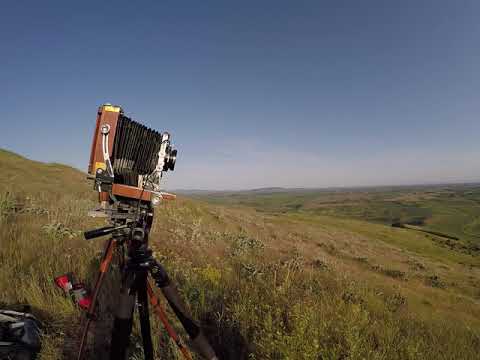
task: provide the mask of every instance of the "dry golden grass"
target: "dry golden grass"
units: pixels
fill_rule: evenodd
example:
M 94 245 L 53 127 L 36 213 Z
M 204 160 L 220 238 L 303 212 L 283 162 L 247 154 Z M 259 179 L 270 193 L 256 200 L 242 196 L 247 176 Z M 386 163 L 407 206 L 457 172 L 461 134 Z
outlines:
M 151 240 L 152 249 L 170 273 L 222 359 L 476 359 L 480 350 L 479 258 L 434 247 L 423 236 L 361 222 L 324 217 L 312 219 L 295 216 L 262 214 L 250 209 L 215 206 L 186 199 L 158 207 Z M 53 285 L 53 276 L 69 271 L 89 283 L 94 276 L 103 241 L 86 242 L 81 236 L 81 231 L 102 225 L 101 221 L 86 218 L 86 212 L 94 206 L 93 193 L 86 184 L 81 173 L 68 169 L 62 179 L 64 167 L 51 167 L 32 185 L 22 172 L 25 167 L 37 166 L 36 171 L 43 171 L 43 164 L 31 165 L 27 160 L 4 154 L 0 165 L 16 163 L 15 177 L 2 177 L 0 184 L 0 304 L 29 303 L 46 325 L 40 359 L 73 358 L 81 313 Z M 181 358 L 158 324 L 154 322 L 157 356 L 166 359 Z M 103 318 L 107 323 L 113 310 L 115 271 L 101 297 Z M 91 344 L 91 358 L 103 358 L 101 347 L 108 347 L 108 336 L 104 336 L 103 343 Z M 132 358 L 141 358 L 135 334 L 132 349 Z M 24 181 L 18 188 L 12 181 Z

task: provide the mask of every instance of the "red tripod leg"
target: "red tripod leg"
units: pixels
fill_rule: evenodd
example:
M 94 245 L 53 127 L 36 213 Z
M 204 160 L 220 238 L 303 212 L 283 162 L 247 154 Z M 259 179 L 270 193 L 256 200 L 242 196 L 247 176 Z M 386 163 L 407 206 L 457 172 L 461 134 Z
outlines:
M 77 360 L 82 360 L 87 337 L 90 325 L 94 315 L 96 304 L 97 299 L 103 280 L 111 262 L 113 256 L 113 252 L 116 245 L 116 241 L 111 237 L 108 241 L 107 246 L 103 255 L 96 281 L 93 294 L 91 303 L 86 315 L 86 322 L 83 329 Z
M 173 328 L 168 321 L 168 319 L 164 309 L 161 304 L 158 298 L 154 293 L 149 281 L 147 281 L 147 291 L 150 302 L 155 312 L 165 328 L 170 337 L 172 338 L 182 353 L 185 359 L 192 360 L 192 358 L 188 350 L 184 345 L 179 337 Z

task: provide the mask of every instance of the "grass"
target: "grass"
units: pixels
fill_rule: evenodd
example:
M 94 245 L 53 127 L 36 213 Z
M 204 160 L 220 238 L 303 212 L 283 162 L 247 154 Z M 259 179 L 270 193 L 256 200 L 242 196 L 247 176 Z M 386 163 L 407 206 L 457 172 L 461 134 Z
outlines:
M 157 258 L 163 263 L 178 285 L 180 291 L 222 359 L 477 359 L 480 348 L 480 262 L 478 257 L 444 247 L 422 234 L 346 216 L 335 217 L 316 214 L 314 210 L 262 211 L 237 205 L 237 200 L 226 206 L 181 197 L 177 202 L 163 204 L 157 210 L 151 238 L 151 245 Z M 4 151 L 0 155 L 2 170 L 0 184 L 0 304 L 29 303 L 45 324 L 41 359 L 73 358 L 82 313 L 52 285 L 53 276 L 72 270 L 79 279 L 92 283 L 102 246 L 102 241 L 87 242 L 81 238 L 81 231 L 103 225 L 102 221 L 86 218 L 86 212 L 95 206 L 94 194 L 80 172 L 63 166 L 35 163 Z M 108 345 L 108 327 L 115 304 L 115 285 L 118 274 L 113 268 L 101 297 L 101 318 L 94 326 L 104 338 L 90 338 L 91 358 L 104 358 Z M 156 356 L 167 359 L 181 359 L 180 355 L 158 323 L 154 321 Z M 140 359 L 138 328 L 131 349 L 131 359 Z M 304 204 L 311 196 L 303 195 L 303 203 L 297 199 L 293 202 Z M 34 169 L 39 175 L 33 179 L 27 176 Z M 16 170 L 2 171 L 14 163 Z M 178 323 L 173 324 L 183 334 Z
M 387 225 L 397 222 L 408 223 L 421 226 L 426 230 L 435 231 L 459 238 L 466 248 L 472 251 L 480 251 L 480 186 L 476 184 L 449 185 L 360 189 L 332 190 L 310 190 L 280 191 L 268 192 L 248 191 L 232 193 L 226 192 L 219 192 L 203 194 L 193 194 L 196 198 L 217 204 L 248 206 L 267 213 L 304 214 L 310 217 L 315 216 L 333 216 L 339 218 L 354 219 Z

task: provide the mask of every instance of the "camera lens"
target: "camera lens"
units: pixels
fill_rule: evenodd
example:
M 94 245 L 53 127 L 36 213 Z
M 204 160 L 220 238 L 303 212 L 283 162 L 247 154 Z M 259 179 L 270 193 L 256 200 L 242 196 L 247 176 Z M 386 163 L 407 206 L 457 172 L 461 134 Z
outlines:
M 171 151 L 171 154 L 169 158 L 169 169 L 173 171 L 175 167 L 176 160 L 177 154 L 177 150 L 175 149 Z
M 170 170 L 173 171 L 175 166 L 177 154 L 177 150 L 170 147 L 168 147 L 166 152 L 167 154 L 166 159 L 165 157 L 165 162 L 163 170 L 166 171 Z

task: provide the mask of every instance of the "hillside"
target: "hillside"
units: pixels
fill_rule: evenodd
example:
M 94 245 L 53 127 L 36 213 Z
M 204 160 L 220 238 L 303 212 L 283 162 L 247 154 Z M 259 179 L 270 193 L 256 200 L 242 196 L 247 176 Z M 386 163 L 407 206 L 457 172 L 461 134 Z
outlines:
M 91 186 L 88 183 L 84 174 L 77 170 L 68 166 L 60 164 L 47 164 L 30 160 L 11 152 L 0 149 L 0 190 L 26 194 L 39 193 L 48 193 L 52 197 L 69 193 L 77 197 L 81 197 L 86 195 Z
M 270 213 L 290 214 L 294 213 L 311 216 L 324 215 L 345 218 L 352 218 L 387 225 L 398 222 L 418 226 L 425 230 L 443 233 L 461 239 L 461 244 L 473 251 L 480 250 L 480 184 L 452 184 L 448 185 L 397 186 L 389 187 L 338 189 L 284 189 L 281 193 L 277 191 L 267 191 L 260 193 L 255 190 L 236 192 L 215 192 L 191 195 L 199 199 L 218 204 L 240 205 L 254 208 L 259 211 Z
M 151 237 L 152 248 L 177 282 L 182 293 L 222 359 L 431 359 L 476 358 L 480 349 L 480 258 L 474 253 L 446 246 L 432 235 L 396 228 L 352 214 L 349 208 L 379 210 L 380 204 L 368 200 L 336 198 L 336 211 L 318 211 L 318 206 L 311 205 L 316 198 L 303 193 L 304 201 L 291 201 L 301 207 L 284 211 L 284 203 L 268 197 L 265 190 L 247 200 L 221 201 L 212 197 L 184 198 L 158 207 Z M 103 225 L 103 221 L 86 218 L 86 212 L 95 206 L 93 190 L 81 172 L 62 165 L 37 163 L 5 151 L 0 151 L 0 303 L 30 303 L 46 324 L 42 359 L 72 358 L 80 315 L 79 311 L 53 287 L 52 278 L 70 270 L 80 279 L 92 282 L 103 240 L 88 242 L 82 239 L 81 231 Z M 107 326 L 114 303 L 113 291 L 117 276 L 113 271 L 101 299 L 101 315 L 96 327 Z M 163 346 L 156 340 L 157 354 L 166 359 L 181 358 L 156 322 L 154 326 Z M 101 358 L 108 345 L 108 338 L 92 338 L 90 358 Z M 138 348 L 132 347 L 133 358 L 141 358 Z M 469 210 L 476 215 L 477 208 L 472 204 Z M 289 196 L 283 192 L 275 192 L 275 196 Z

